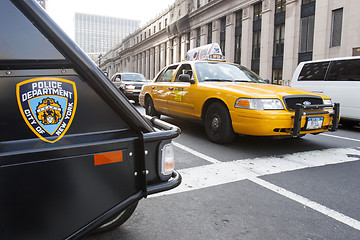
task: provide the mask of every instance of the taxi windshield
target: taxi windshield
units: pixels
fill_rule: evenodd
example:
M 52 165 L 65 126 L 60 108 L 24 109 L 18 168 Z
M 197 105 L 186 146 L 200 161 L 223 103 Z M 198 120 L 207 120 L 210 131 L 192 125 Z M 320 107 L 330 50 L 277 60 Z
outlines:
M 195 63 L 196 75 L 199 82 L 208 82 L 212 81 L 225 82 L 246 82 L 265 83 L 265 81 L 263 80 L 253 72 L 242 66 L 233 64 L 216 62 L 199 62 Z
M 145 77 L 141 74 L 133 73 L 125 73 L 127 74 L 122 74 L 122 80 L 125 81 L 140 82 L 144 82 L 146 81 Z

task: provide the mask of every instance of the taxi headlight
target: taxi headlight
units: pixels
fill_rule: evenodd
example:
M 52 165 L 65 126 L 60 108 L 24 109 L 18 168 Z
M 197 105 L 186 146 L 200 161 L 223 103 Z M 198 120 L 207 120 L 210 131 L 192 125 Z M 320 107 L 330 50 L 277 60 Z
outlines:
M 236 108 L 252 109 L 257 110 L 283 110 L 284 108 L 283 104 L 282 103 L 279 99 L 256 99 L 244 98 L 240 98 L 236 100 L 235 105 Z
M 325 105 L 331 105 L 332 104 L 332 100 L 330 99 L 324 99 L 323 102 Z
M 174 150 L 173 146 L 171 142 L 166 142 L 161 144 L 160 143 L 159 155 L 160 159 L 159 164 L 159 171 L 160 179 L 164 181 L 169 179 L 171 176 L 174 170 L 175 164 Z

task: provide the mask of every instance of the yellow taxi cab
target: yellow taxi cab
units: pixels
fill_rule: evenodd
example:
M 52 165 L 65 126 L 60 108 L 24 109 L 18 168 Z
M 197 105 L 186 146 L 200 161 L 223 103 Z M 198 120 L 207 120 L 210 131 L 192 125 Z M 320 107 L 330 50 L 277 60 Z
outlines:
M 299 89 L 283 86 L 268 84 L 253 72 L 242 66 L 224 61 L 218 44 L 211 44 L 188 51 L 186 59 L 190 60 L 172 64 L 162 69 L 151 83 L 144 85 L 139 96 L 140 103 L 145 109 L 147 115 L 160 117 L 160 114 L 176 117 L 199 120 L 203 122 L 207 136 L 214 143 L 224 143 L 232 141 L 236 133 L 257 136 L 273 136 L 286 135 L 294 137 L 301 137 L 308 133 L 317 134 L 323 132 L 337 130 L 339 118 L 339 104 L 333 104 L 330 97 Z

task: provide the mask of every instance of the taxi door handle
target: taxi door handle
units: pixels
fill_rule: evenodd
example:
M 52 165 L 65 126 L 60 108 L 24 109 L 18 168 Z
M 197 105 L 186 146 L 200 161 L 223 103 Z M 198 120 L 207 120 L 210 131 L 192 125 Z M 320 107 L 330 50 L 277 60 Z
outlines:
M 172 87 L 167 88 L 170 90 L 171 90 L 175 89 Z

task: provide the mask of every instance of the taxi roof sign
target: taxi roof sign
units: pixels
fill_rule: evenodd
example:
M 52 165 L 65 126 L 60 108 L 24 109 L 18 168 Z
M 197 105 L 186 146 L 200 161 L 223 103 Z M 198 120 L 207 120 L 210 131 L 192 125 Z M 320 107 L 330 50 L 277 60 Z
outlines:
M 199 60 L 210 60 L 225 61 L 225 57 L 223 55 L 220 47 L 218 43 L 212 43 L 210 44 L 209 44 L 192 49 L 189 50 L 185 58 L 186 61 Z

